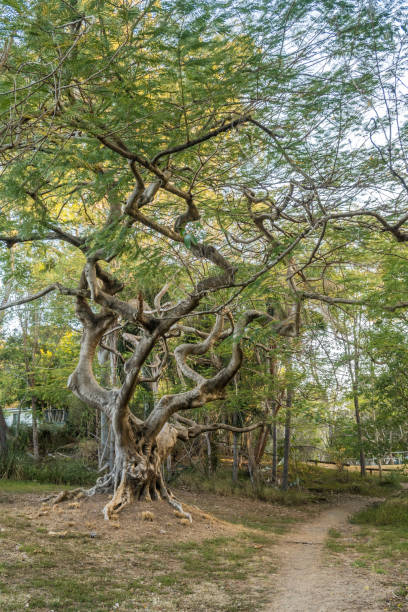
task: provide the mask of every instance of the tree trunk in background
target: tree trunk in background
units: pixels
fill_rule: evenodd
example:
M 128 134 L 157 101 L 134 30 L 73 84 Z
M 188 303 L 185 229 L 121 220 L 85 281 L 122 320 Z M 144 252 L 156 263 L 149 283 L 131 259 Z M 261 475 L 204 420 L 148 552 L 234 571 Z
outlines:
M 239 449 L 239 445 L 241 434 L 234 432 L 233 435 L 233 462 L 232 479 L 234 483 L 238 483 L 239 466 L 240 454 Z M 239 427 L 239 412 L 234 412 L 232 422 L 235 427 Z
M 210 435 L 211 434 L 207 433 L 205 435 L 207 454 L 207 473 L 209 476 L 212 472 L 212 451 Z
M 271 477 L 272 483 L 277 483 L 277 460 L 278 459 L 277 454 L 277 425 L 274 421 L 271 426 L 272 448 L 272 462 Z
M 248 432 L 247 437 L 247 444 L 248 466 L 248 470 L 251 481 L 253 486 L 256 487 L 259 485 L 259 470 L 258 466 L 256 462 L 254 446 L 252 442 L 252 432 Z
M 2 407 L 0 407 L 0 454 L 6 454 L 7 450 L 7 436 L 8 428 L 5 419 Z M 5 289 L 2 300 L 1 305 L 5 305 L 8 301 L 11 293 L 12 287 L 12 281 L 11 279 L 5 284 Z M 11 269 L 14 273 L 14 251 L 12 247 L 8 249 L 9 251 L 11 263 Z M 6 313 L 4 309 L 0 315 L 0 324 L 2 323 Z M 20 414 L 20 408 L 19 411 Z
M 110 471 L 114 467 L 110 465 L 109 446 L 109 432 L 110 424 L 107 415 L 101 410 L 100 417 L 99 446 L 98 453 L 98 467 L 101 472 L 105 465 L 109 465 Z M 104 349 L 99 349 L 97 354 L 98 360 L 101 365 L 106 363 L 108 359 L 108 352 Z M 103 375 L 102 381 L 104 385 L 108 386 L 109 382 L 109 372 L 106 370 Z
M 16 430 L 16 437 L 17 437 L 19 433 L 21 420 L 21 416 L 22 402 L 20 401 L 18 409 L 17 417 Z
M 233 464 L 232 479 L 234 483 L 238 482 L 239 459 L 239 438 L 240 434 L 234 432 L 233 437 Z
M 357 426 L 357 433 L 359 449 L 360 463 L 360 474 L 362 477 L 366 476 L 366 464 L 364 448 L 363 443 L 362 429 L 361 424 L 359 404 L 358 390 L 356 385 L 353 385 L 353 394 L 355 413 L 355 418 Z
M 36 398 L 32 397 L 31 403 L 32 413 L 32 431 L 33 451 L 34 459 L 38 461 L 40 457 L 39 455 L 38 432 L 37 409 L 37 405 Z
M 255 454 L 255 463 L 259 466 L 263 457 L 268 439 L 269 433 L 269 428 L 264 425 L 260 430 L 256 447 Z
M 277 483 L 277 470 L 278 460 L 277 447 L 278 443 L 277 436 L 277 426 L 276 419 L 278 411 L 278 408 L 275 404 L 273 411 L 273 422 L 271 426 L 272 446 L 272 471 L 271 478 L 273 483 Z
M 4 416 L 3 410 L 0 406 L 0 453 L 2 454 L 6 454 L 7 452 L 7 425 Z
M 359 354 L 359 348 L 357 334 L 356 321 L 353 326 L 354 354 L 354 373 L 353 394 L 358 437 L 360 460 L 360 473 L 362 477 L 366 477 L 366 462 L 363 442 L 363 438 L 360 414 L 359 397 L 359 371 L 360 367 Z
M 100 422 L 99 462 L 99 469 L 107 465 L 110 472 L 113 470 L 115 461 L 115 442 L 111 424 L 109 419 L 103 411 L 101 411 Z M 116 355 L 104 349 L 98 350 L 98 361 L 102 364 L 109 362 L 109 368 L 104 375 L 104 384 L 112 388 L 116 385 L 117 379 L 116 371 L 117 363 L 117 359 Z M 111 349 L 116 350 L 117 346 L 117 333 L 113 332 L 106 335 L 105 344 Z
M 285 427 L 283 467 L 282 482 L 281 486 L 282 490 L 287 490 L 289 483 L 289 468 L 290 448 L 291 426 L 291 411 L 292 407 L 293 391 L 290 385 L 287 390 L 286 407 L 286 412 Z
M 278 480 L 277 473 L 278 462 L 277 445 L 278 442 L 277 437 L 277 424 L 276 420 L 279 409 L 279 405 L 275 397 L 272 397 L 269 401 L 270 410 L 273 418 L 272 423 L 269 427 L 269 432 L 272 439 L 272 458 L 271 479 L 272 483 L 276 484 Z M 277 361 L 276 357 L 268 358 L 268 368 L 270 377 L 274 380 L 277 376 Z M 276 348 L 276 344 L 272 344 L 272 348 Z
M 360 316 L 353 319 L 353 326 L 352 330 L 353 336 L 352 341 L 344 331 L 342 335 L 342 339 L 346 355 L 348 359 L 348 366 L 352 390 L 355 413 L 355 417 L 357 429 L 357 441 L 359 450 L 360 470 L 360 474 L 362 477 L 366 476 L 366 462 L 363 441 L 362 427 L 360 415 L 359 396 L 359 388 L 360 378 L 359 374 L 360 366 L 360 345 L 359 340 L 360 320 Z
M 378 458 L 379 475 L 379 480 L 382 480 L 382 463 L 381 458 Z
M 100 418 L 100 438 L 99 461 L 99 469 L 101 470 L 105 465 L 110 463 L 109 460 L 109 421 L 105 413 L 101 411 Z

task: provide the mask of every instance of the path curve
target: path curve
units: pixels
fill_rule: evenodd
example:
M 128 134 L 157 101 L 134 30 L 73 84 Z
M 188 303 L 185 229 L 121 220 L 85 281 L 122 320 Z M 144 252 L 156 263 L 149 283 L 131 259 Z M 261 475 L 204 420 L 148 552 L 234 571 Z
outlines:
M 330 528 L 344 528 L 347 524 L 349 515 L 375 500 L 371 499 L 353 498 L 341 502 L 336 506 L 322 512 L 312 521 L 304 524 L 297 529 L 283 536 L 276 550 L 280 569 L 278 583 L 279 589 L 273 601 L 264 608 L 265 612 L 377 612 L 385 610 L 384 601 L 388 593 L 381 583 L 381 576 L 364 570 L 345 567 L 334 558 L 330 558 L 325 549 L 325 542 Z

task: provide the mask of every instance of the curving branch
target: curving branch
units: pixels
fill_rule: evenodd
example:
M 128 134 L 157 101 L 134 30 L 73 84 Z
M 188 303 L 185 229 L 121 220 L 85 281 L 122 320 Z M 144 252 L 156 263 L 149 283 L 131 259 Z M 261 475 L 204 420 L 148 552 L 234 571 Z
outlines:
M 174 354 L 177 365 L 182 374 L 188 378 L 199 384 L 205 381 L 206 379 L 187 365 L 186 360 L 187 356 L 192 355 L 197 356 L 205 354 L 217 340 L 222 332 L 224 315 L 217 315 L 215 324 L 211 332 L 203 342 L 194 344 L 185 343 L 180 345 L 175 349 Z
M 265 422 L 260 422 L 244 427 L 237 427 L 223 423 L 204 424 L 202 425 L 175 413 L 173 416 L 176 422 L 177 434 L 180 439 L 187 440 L 195 438 L 204 433 L 214 431 L 223 430 L 238 433 L 246 433 L 265 426 Z M 188 426 L 187 427 L 178 428 L 178 423 Z
M 170 286 L 170 282 L 166 282 L 164 286 L 162 288 L 157 294 L 154 298 L 154 306 L 157 312 L 157 314 L 160 314 L 161 310 L 161 301 L 163 297 L 168 290 Z
M 152 159 L 152 165 L 156 165 L 157 163 L 162 157 L 177 153 L 202 143 L 213 138 L 222 133 L 229 131 L 237 126 L 250 120 L 250 116 L 245 115 L 221 126 L 195 139 L 186 142 L 180 145 L 177 145 L 159 153 Z
M 243 313 L 233 331 L 231 356 L 228 364 L 212 377 L 207 379 L 195 372 L 183 362 L 184 354 L 193 354 L 194 349 L 189 348 L 197 345 L 197 354 L 204 354 L 203 345 L 207 351 L 220 332 L 222 321 L 222 316 L 218 315 L 217 320 L 212 332 L 204 342 L 196 345 L 186 345 L 181 351 L 179 359 L 186 375 L 196 383 L 195 387 L 188 391 L 172 395 L 167 395 L 162 397 L 146 420 L 144 427 L 147 435 L 152 436 L 156 435 L 172 415 L 179 411 L 199 407 L 211 401 L 222 399 L 225 394 L 225 388 L 235 375 L 242 363 L 243 354 L 240 343 L 247 325 L 255 319 L 263 317 L 267 322 L 274 320 L 268 314 L 254 310 Z
M 10 248 L 17 244 L 40 241 L 47 241 L 60 240 L 68 243 L 85 251 L 85 239 L 83 238 L 77 237 L 62 230 L 56 226 L 51 226 L 52 231 L 43 235 L 34 233 L 28 236 L 14 235 L 8 236 L 4 235 L 0 235 L 0 241 L 6 244 L 7 248 Z
M 22 298 L 0 305 L 0 311 L 5 310 L 12 307 L 20 305 L 37 300 L 50 293 L 59 289 L 58 283 L 53 283 L 55 284 L 50 285 L 42 290 L 34 294 L 26 296 Z
M 61 294 L 65 295 L 69 295 L 79 297 L 88 297 L 88 292 L 86 291 L 69 288 L 63 286 L 59 283 L 54 283 L 34 294 L 29 295 L 0 305 L 0 311 L 16 306 L 31 302 L 41 298 L 50 293 L 58 290 Z
M 77 365 L 74 371 L 68 379 L 68 388 L 74 392 L 82 401 L 95 408 L 103 410 L 107 415 L 110 418 L 114 410 L 115 401 L 117 396 L 117 390 L 107 390 L 101 387 L 97 381 L 94 374 L 92 365 L 97 348 L 102 338 L 109 328 L 115 324 L 116 317 L 114 313 L 103 313 L 97 316 L 90 308 L 85 299 L 78 297 L 76 311 L 79 318 L 83 324 L 83 333 L 81 341 L 80 353 Z

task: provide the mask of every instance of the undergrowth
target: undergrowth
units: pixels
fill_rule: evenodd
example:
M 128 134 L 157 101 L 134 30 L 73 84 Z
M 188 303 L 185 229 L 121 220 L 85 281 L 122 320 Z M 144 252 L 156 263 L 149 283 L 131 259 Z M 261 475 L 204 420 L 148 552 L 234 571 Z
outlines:
M 172 477 L 173 482 L 192 491 L 203 492 L 209 492 L 225 496 L 240 496 L 288 505 L 301 505 L 311 502 L 329 501 L 333 494 L 353 494 L 384 497 L 400 488 L 398 475 L 393 473 L 380 481 L 378 477 L 369 477 L 363 478 L 356 472 L 342 472 L 306 464 L 302 464 L 292 468 L 290 479 L 290 488 L 286 491 L 282 491 L 278 486 L 273 486 L 267 482 L 261 482 L 255 486 L 246 474 L 241 471 L 238 482 L 233 482 L 230 470 L 222 465 L 216 472 L 210 475 L 206 475 L 201 471 L 191 468 L 186 469 Z
M 89 467 L 83 460 L 74 458 L 47 458 L 37 461 L 23 452 L 10 449 L 8 453 L 0 457 L 0 479 L 11 479 L 21 481 L 35 481 L 41 483 L 50 483 L 72 485 L 90 485 L 94 483 L 97 477 L 96 471 Z
M 359 511 L 351 518 L 351 522 L 357 524 L 364 524 L 378 526 L 384 526 L 391 525 L 408 527 L 408 496 L 395 499 L 389 499 L 384 502 L 375 503 Z
M 123 527 L 120 538 L 110 536 L 95 524 L 96 537 L 91 537 L 85 524 L 74 530 L 68 523 L 59 537 L 52 531 L 39 525 L 37 518 L 16 511 L 15 500 L 10 507 L 6 499 L 0 513 L 0 612 L 14 612 L 21 610 L 72 612 L 105 612 L 117 610 L 128 612 L 147 610 L 161 612 L 179 610 L 186 612 L 249 612 L 263 608 L 274 580 L 273 575 L 277 569 L 273 556 L 269 557 L 269 547 L 274 541 L 274 532 L 268 529 L 270 515 L 260 512 L 257 518 L 259 524 L 233 531 L 221 529 L 220 524 L 213 528 L 211 521 L 200 536 L 195 533 L 194 526 L 185 528 L 185 535 L 180 538 L 173 532 L 172 523 L 154 526 L 148 536 L 141 528 Z M 247 578 L 249 574 L 257 578 L 257 586 L 248 585 Z
M 353 559 L 352 567 L 365 569 L 384 576 L 387 584 L 393 586 L 392 591 L 384 605 L 385 610 L 408 610 L 408 583 L 406 578 L 408 574 L 408 494 L 405 490 L 384 501 L 371 504 L 357 512 L 349 520 L 354 526 L 350 532 L 350 528 L 335 533 L 331 530 L 325 547 L 334 554 L 339 553 L 349 560 Z

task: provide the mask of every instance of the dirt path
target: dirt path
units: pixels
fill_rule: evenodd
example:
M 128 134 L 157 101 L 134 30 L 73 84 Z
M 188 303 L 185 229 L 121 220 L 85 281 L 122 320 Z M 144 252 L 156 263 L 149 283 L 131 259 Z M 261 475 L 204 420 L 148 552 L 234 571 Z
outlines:
M 324 545 L 330 528 L 344 528 L 347 523 L 348 516 L 372 501 L 359 498 L 340 502 L 338 506 L 324 511 L 313 521 L 302 525 L 299 529 L 283 536 L 277 548 L 277 552 L 281 568 L 279 572 L 279 590 L 273 602 L 264 608 L 265 612 L 379 612 L 385 609 L 384 600 L 388 594 L 381 582 L 381 577 L 363 570 L 345 567 L 329 556 Z

